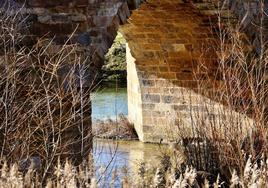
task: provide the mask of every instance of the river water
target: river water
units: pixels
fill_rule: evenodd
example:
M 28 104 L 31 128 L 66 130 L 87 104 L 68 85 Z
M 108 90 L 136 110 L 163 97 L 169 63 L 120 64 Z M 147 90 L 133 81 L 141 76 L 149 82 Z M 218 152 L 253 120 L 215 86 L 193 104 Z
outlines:
M 96 92 L 92 93 L 91 97 L 92 105 L 92 117 L 93 121 L 96 120 L 101 120 L 109 118 L 112 119 L 116 119 L 116 117 L 120 114 L 127 116 L 128 112 L 127 99 L 127 89 L 125 88 L 118 88 L 112 87 L 108 88 L 106 87 L 104 88 L 98 89 Z
M 116 141 L 112 140 L 94 139 L 94 159 L 96 168 L 96 172 L 98 179 L 101 183 L 102 187 L 110 187 L 110 183 L 113 178 L 112 177 L 116 170 L 118 173 L 118 177 L 115 181 L 114 187 L 120 187 L 121 179 L 119 173 L 122 169 L 128 169 L 128 171 L 132 172 L 136 171 L 139 166 L 139 163 L 144 162 L 149 162 L 157 160 L 157 156 L 161 154 L 160 146 L 156 144 L 147 144 L 137 141 Z M 108 118 L 112 119 L 116 119 L 119 114 L 124 114 L 126 117 L 128 113 L 127 102 L 127 89 L 125 88 L 105 87 L 98 90 L 92 94 L 92 116 L 93 122 L 97 120 L 103 120 Z
M 165 150 L 166 146 L 162 145 L 152 144 L 147 144 L 137 141 L 117 141 L 98 139 L 94 139 L 94 159 L 96 171 L 96 175 L 98 179 L 100 187 L 111 187 L 111 182 L 115 183 L 112 187 L 121 187 L 121 182 L 124 176 L 132 177 L 137 174 L 142 163 L 146 164 L 146 166 L 150 164 L 157 164 L 161 155 Z M 116 179 L 113 178 L 115 175 Z

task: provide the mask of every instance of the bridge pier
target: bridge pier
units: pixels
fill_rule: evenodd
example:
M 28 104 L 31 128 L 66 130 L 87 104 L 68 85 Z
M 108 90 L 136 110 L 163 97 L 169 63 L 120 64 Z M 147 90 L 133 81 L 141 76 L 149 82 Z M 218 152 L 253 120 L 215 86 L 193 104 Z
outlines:
M 59 1 L 51 0 L 42 1 L 28 0 L 24 1 L 20 0 L 6 1 L 8 4 L 0 3 L 1 8 L 10 8 L 18 9 L 22 16 L 27 18 L 27 26 L 28 32 L 24 33 L 26 35 L 24 45 L 28 45 L 30 48 L 37 43 L 40 48 L 48 48 L 47 41 L 52 42 L 49 46 L 50 52 L 47 51 L 52 57 L 64 44 L 66 48 L 70 47 L 73 50 L 70 59 L 66 59 L 66 67 L 60 70 L 63 76 L 70 71 L 69 67 L 73 68 L 75 66 L 75 77 L 80 78 L 80 72 L 85 71 L 85 76 L 82 87 L 89 90 L 95 86 L 98 73 L 104 62 L 104 56 L 112 44 L 118 30 L 120 24 L 125 23 L 130 14 L 129 6 L 126 1 L 118 0 L 111 1 L 109 0 L 94 0 L 90 1 L 80 0 L 63 0 Z M 75 106 L 74 101 L 78 102 L 76 98 L 72 100 L 72 96 L 64 96 L 66 106 L 58 110 L 53 115 L 56 119 L 66 114 L 66 117 L 73 110 L 83 115 L 75 114 L 74 120 L 71 125 L 67 124 L 66 127 L 61 126 L 62 132 L 56 135 L 61 138 L 57 152 L 60 157 L 67 158 L 71 158 L 77 165 L 91 151 L 92 147 L 91 120 L 91 106 L 89 92 L 80 91 L 81 87 L 80 83 L 72 83 L 78 86 L 70 86 L 74 92 L 81 92 L 83 100 L 82 106 Z M 69 65 L 67 61 L 83 64 L 83 70 L 80 70 L 82 65 Z M 79 58 L 79 63 L 71 58 Z M 130 1 L 130 3 L 136 2 L 133 5 L 137 6 L 136 1 Z M 83 113 L 79 111 L 83 108 Z M 53 143 L 49 143 L 53 148 Z M 48 139 L 54 140 L 52 137 Z M 73 44 L 76 47 L 72 48 Z
M 211 28 L 213 23 L 209 17 L 204 15 L 201 17 L 199 11 L 193 8 L 191 4 L 170 0 L 164 1 L 150 1 L 142 5 L 138 10 L 134 11 L 129 20 L 129 23 L 122 26 L 121 30 L 127 42 L 127 60 L 129 119 L 135 126 L 140 140 L 144 142 L 162 142 L 177 141 L 183 137 L 198 137 L 197 132 L 201 130 L 201 126 L 209 126 L 213 123 L 214 128 L 218 127 L 221 133 L 224 134 L 224 128 L 233 126 L 231 122 L 241 123 L 244 131 L 252 125 L 253 121 L 244 114 L 240 114 L 229 108 L 223 105 L 224 101 L 220 101 L 216 102 L 222 80 L 217 78 L 218 66 L 216 47 L 218 41 L 216 34 L 212 32 Z M 213 134 L 213 130 L 203 128 L 204 134 Z
M 210 13 L 216 10 L 203 11 L 193 6 L 196 1 L 153 0 L 146 1 L 139 9 L 134 11 L 127 24 L 127 19 L 130 15 L 129 5 L 135 8 L 142 0 L 129 0 L 125 1 L 119 0 L 98 0 L 86 1 L 82 0 L 40 1 L 26 0 L 26 6 L 21 12 L 28 15 L 31 19 L 31 38 L 36 39 L 43 36 L 50 39 L 54 38 L 54 42 L 58 45 L 64 44 L 73 32 L 73 36 L 67 44 L 78 44 L 87 50 L 90 71 L 94 78 L 103 63 L 103 59 L 114 39 L 120 24 L 124 24 L 122 31 L 128 43 L 127 55 L 128 67 L 128 84 L 129 120 L 134 123 L 140 139 L 145 142 L 157 142 L 168 137 L 174 140 L 178 136 L 175 130 L 185 129 L 184 133 L 193 136 L 193 126 L 201 119 L 193 116 L 202 116 L 204 121 L 213 118 L 219 123 L 220 119 L 218 111 L 222 111 L 224 106 L 208 98 L 206 94 L 210 92 L 215 87 L 221 86 L 221 80 L 217 78 L 217 56 L 214 47 L 217 43 L 217 37 L 212 24 L 218 21 L 216 16 Z M 205 83 L 200 93 L 200 81 Z

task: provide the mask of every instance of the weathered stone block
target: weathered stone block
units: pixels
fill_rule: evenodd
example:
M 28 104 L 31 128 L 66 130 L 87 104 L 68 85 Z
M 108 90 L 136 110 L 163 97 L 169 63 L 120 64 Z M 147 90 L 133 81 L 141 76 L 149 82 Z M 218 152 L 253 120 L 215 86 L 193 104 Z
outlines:
M 26 0 L 27 5 L 31 7 L 47 7 L 64 6 L 71 6 L 69 7 L 76 6 L 80 6 L 78 7 L 84 6 L 88 6 L 88 0 L 56 0 L 58 1 L 52 0 L 45 0 L 47 1 L 41 0 Z
M 167 104 L 171 103 L 175 103 L 179 102 L 179 98 L 172 96 L 162 96 L 162 102 L 165 103 L 169 103 Z
M 142 104 L 142 109 L 154 110 L 155 108 L 155 104 Z
M 143 95 L 142 96 L 142 101 L 146 103 L 160 103 L 160 95 L 152 94 L 145 94 Z
M 70 34 L 75 30 L 77 25 L 73 23 L 66 23 L 50 24 L 34 23 L 32 27 L 32 34 L 42 36 L 46 35 L 52 37 L 56 35 L 66 35 Z
M 147 110 L 143 110 L 142 113 L 143 116 L 147 117 L 151 117 L 152 115 L 152 111 Z
M 143 123 L 142 121 L 143 125 L 147 125 L 145 124 L 149 125 L 152 124 L 153 120 L 152 117 L 143 117 Z
M 159 66 L 159 71 L 162 72 L 168 72 L 169 71 L 169 67 L 167 66 Z
M 143 125 L 143 131 L 146 132 L 152 132 L 153 130 L 153 126 L 147 125 Z
M 160 89 L 155 87 L 145 87 L 145 89 L 144 87 L 142 91 L 145 93 L 156 94 L 158 94 L 162 92 L 162 91 L 161 87 Z
M 159 76 L 157 77 L 163 78 L 169 80 L 177 79 L 176 78 L 176 73 L 172 72 L 161 72 L 157 74 Z
M 167 114 L 165 112 L 161 111 L 152 111 L 151 113 L 152 117 L 163 117 Z
M 188 111 L 189 109 L 189 104 L 185 105 L 172 105 L 172 108 L 176 111 Z

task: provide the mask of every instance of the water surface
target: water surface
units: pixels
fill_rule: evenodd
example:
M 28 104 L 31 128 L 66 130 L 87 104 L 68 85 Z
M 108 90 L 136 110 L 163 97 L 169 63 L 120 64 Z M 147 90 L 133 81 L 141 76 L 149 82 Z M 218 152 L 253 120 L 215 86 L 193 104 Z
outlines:
M 110 187 L 109 185 L 113 177 L 112 177 L 116 170 L 117 178 L 114 183 L 115 187 L 121 187 L 121 180 L 124 175 L 121 171 L 126 168 L 129 174 L 136 174 L 141 164 L 141 163 L 152 164 L 157 164 L 159 160 L 159 156 L 166 150 L 167 146 L 165 145 L 151 144 L 147 144 L 137 141 L 118 141 L 99 139 L 95 139 L 94 144 L 94 160 L 98 179 L 100 180 L 100 185 L 103 187 Z
M 125 88 L 120 88 L 116 89 L 116 87 L 112 87 L 108 88 L 103 88 L 99 89 L 91 94 L 92 108 L 92 120 L 102 120 L 110 118 L 111 119 L 116 119 L 116 117 L 120 114 L 127 116 L 128 112 L 127 99 L 127 89 Z
M 122 175 L 122 169 L 127 169 L 131 173 L 135 174 L 140 166 L 140 162 L 155 164 L 158 158 L 161 154 L 162 149 L 166 146 L 160 146 L 156 144 L 147 144 L 137 141 L 126 141 L 95 139 L 94 142 L 94 160 L 96 171 L 96 175 L 98 179 L 100 187 L 111 187 L 110 182 L 112 181 L 114 172 L 116 171 L 117 178 L 114 182 L 114 184 L 112 187 L 121 187 Z M 120 114 L 127 116 L 128 112 L 127 99 L 127 91 L 126 87 L 116 89 L 116 86 L 110 86 L 108 87 L 103 87 L 99 89 L 91 94 L 92 106 L 92 118 L 93 122 L 97 120 L 114 119 Z

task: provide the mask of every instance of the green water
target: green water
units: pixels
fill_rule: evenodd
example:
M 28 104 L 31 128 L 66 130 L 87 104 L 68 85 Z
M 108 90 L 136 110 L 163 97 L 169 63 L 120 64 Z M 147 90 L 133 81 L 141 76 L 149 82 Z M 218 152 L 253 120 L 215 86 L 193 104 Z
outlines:
M 107 88 L 106 87 L 99 89 L 91 94 L 92 108 L 92 121 L 100 119 L 101 120 L 110 118 L 111 119 L 116 119 L 116 117 L 120 114 L 127 116 L 128 112 L 127 99 L 127 89 L 125 88 L 120 88 L 116 89 L 115 87 L 111 87 Z

